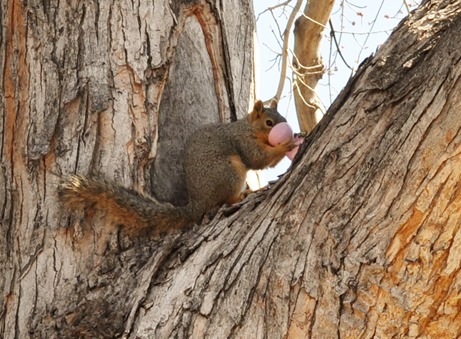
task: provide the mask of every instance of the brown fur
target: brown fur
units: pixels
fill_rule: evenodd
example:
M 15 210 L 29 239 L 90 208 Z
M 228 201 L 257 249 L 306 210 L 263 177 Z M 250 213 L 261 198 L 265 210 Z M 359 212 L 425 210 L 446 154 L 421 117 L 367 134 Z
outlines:
M 146 227 L 155 228 L 155 235 L 172 228 L 180 228 L 189 223 L 200 220 L 204 214 L 225 203 L 234 203 L 242 200 L 247 170 L 256 170 L 274 166 L 282 159 L 286 152 L 295 146 L 292 141 L 273 147 L 268 142 L 268 134 L 277 123 L 286 121 L 276 110 L 276 103 L 269 108 L 264 108 L 262 102 L 258 101 L 248 116 L 233 123 L 204 126 L 191 136 L 187 143 L 184 163 L 189 202 L 186 206 L 180 207 L 158 202 L 152 198 L 99 177 L 92 177 L 81 175 L 73 175 L 64 180 L 59 190 L 60 197 L 66 206 L 72 209 L 87 207 L 105 210 L 107 215 L 121 223 L 142 229 Z

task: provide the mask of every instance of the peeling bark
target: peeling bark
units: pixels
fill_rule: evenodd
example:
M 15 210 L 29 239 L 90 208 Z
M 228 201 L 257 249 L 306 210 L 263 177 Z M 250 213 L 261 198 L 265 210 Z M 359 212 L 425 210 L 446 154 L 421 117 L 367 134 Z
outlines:
M 0 56 L 4 70 L 0 84 L 2 106 L 0 188 L 1 223 L 0 234 L 0 336 L 7 338 L 125 337 L 138 338 L 255 338 L 310 337 L 315 338 L 428 337 L 455 338 L 460 336 L 461 250 L 460 180 L 461 176 L 461 61 L 461 10 L 457 1 L 429 1 L 398 26 L 376 55 L 365 62 L 305 143 L 288 174 L 269 189 L 251 195 L 241 204 L 221 209 L 211 222 L 155 240 L 128 236 L 121 225 L 110 225 L 101 211 L 88 211 L 83 215 L 72 215 L 62 210 L 54 193 L 60 174 L 95 170 L 149 192 L 150 171 L 161 135 L 164 93 L 180 87 L 167 82 L 182 78 L 174 74 L 181 39 L 203 38 L 197 61 L 210 66 L 197 93 L 202 100 L 189 104 L 194 120 L 231 116 L 233 106 L 239 115 L 250 95 L 251 50 L 236 47 L 244 40 L 250 43 L 251 19 L 247 25 L 235 25 L 235 12 L 203 2 L 155 3 L 155 9 L 126 3 L 82 4 L 70 9 L 67 4 L 9 2 L 3 15 Z M 196 11 L 212 13 L 224 40 L 213 48 L 205 34 Z M 217 107 L 206 118 L 199 114 L 212 96 Z M 250 9 L 243 2 L 237 7 L 245 17 Z M 198 34 L 181 36 L 188 24 Z M 240 28 L 233 36 L 229 27 Z

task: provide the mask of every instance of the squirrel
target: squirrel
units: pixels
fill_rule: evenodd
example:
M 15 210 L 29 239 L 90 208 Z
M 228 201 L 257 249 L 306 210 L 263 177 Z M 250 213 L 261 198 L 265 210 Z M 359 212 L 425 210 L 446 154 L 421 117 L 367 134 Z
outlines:
M 178 207 L 168 203 L 159 202 L 134 190 L 96 176 L 72 175 L 63 180 L 58 191 L 59 195 L 65 206 L 75 209 L 91 206 L 106 211 L 108 216 L 121 220 L 123 224 L 141 229 L 147 227 L 157 234 L 173 229 L 179 229 L 193 222 L 199 222 L 206 213 L 226 203 L 233 204 L 243 199 L 246 186 L 246 176 L 249 169 L 257 170 L 275 166 L 284 156 L 286 152 L 295 147 L 293 140 L 272 147 L 268 141 L 268 136 L 272 128 L 277 124 L 287 120 L 277 112 L 277 101 L 273 99 L 269 107 L 264 107 L 262 100 L 255 103 L 252 111 L 245 117 L 234 122 L 208 125 L 202 127 L 192 134 L 186 143 L 184 167 L 189 198 L 187 205 Z

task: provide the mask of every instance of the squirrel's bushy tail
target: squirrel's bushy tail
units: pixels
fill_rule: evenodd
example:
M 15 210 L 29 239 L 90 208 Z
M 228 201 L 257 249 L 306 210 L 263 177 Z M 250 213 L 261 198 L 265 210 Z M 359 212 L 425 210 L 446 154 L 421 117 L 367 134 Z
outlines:
M 98 210 L 103 210 L 112 218 L 117 220 L 122 223 L 136 227 L 143 228 L 149 226 L 155 229 L 155 233 L 162 232 L 169 228 L 178 228 L 192 221 L 188 211 L 186 207 L 177 207 L 167 203 L 161 203 L 132 189 L 129 189 L 100 177 L 79 175 L 72 175 L 62 180 L 58 191 L 59 197 L 66 206 L 72 209 L 79 209 L 90 206 Z

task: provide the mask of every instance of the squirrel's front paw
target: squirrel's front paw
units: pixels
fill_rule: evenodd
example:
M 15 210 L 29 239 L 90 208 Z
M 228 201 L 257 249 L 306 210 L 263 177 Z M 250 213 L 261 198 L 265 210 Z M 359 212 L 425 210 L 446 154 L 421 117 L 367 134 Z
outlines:
M 292 139 L 283 144 L 280 144 L 283 146 L 284 150 L 284 152 L 287 152 L 292 150 L 296 147 L 298 146 L 295 139 Z

